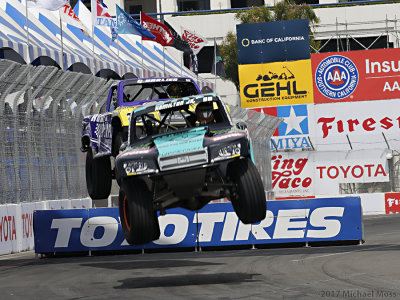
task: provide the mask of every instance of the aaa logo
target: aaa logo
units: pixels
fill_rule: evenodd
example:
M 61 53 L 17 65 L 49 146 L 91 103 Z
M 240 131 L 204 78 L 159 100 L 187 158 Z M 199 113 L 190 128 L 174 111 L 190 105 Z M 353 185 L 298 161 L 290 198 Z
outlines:
M 319 91 L 325 96 L 334 100 L 339 100 L 350 96 L 355 90 L 358 84 L 359 76 L 356 65 L 348 58 L 340 55 L 333 55 L 335 56 L 330 56 L 321 61 L 317 68 L 315 79 L 316 85 Z

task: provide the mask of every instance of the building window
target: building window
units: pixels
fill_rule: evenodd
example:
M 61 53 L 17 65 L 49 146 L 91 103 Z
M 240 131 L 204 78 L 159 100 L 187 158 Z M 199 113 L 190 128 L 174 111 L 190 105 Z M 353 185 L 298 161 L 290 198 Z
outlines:
M 130 4 L 128 13 L 131 14 L 141 14 L 139 13 L 144 10 L 142 10 L 142 5 L 131 5 Z
M 178 7 L 178 11 L 200 10 L 210 10 L 210 0 L 199 0 L 195 1 L 187 0 L 178 0 L 177 3 Z
M 239 8 L 250 7 L 254 7 L 263 6 L 264 4 L 264 0 L 231 0 L 231 8 Z

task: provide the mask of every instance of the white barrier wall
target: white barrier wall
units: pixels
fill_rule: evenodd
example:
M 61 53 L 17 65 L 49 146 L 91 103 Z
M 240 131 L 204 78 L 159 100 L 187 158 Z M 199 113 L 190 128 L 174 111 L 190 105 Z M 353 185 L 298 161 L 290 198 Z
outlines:
M 14 204 L 0 205 L 0 255 L 13 253 L 30 250 L 34 250 L 33 221 L 33 214 L 35 210 L 44 210 L 67 209 L 75 208 L 78 209 L 84 208 L 84 209 L 93 207 L 91 199 L 87 198 L 88 199 L 60 200 L 45 201 L 39 202 Z

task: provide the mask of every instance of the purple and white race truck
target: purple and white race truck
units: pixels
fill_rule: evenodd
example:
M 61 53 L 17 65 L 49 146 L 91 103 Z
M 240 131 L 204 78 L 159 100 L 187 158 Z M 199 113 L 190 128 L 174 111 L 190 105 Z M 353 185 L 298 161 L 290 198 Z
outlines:
M 115 158 L 119 153 L 121 144 L 128 140 L 128 134 L 129 122 L 133 109 L 146 103 L 164 101 L 173 98 L 178 98 L 201 94 L 201 90 L 191 78 L 171 77 L 167 78 L 156 78 L 134 79 L 122 80 L 111 87 L 109 93 L 104 113 L 95 114 L 84 117 L 82 126 L 81 151 L 87 152 L 86 161 L 86 180 L 88 192 L 92 199 L 104 199 L 108 197 L 111 190 L 112 180 L 115 176 L 111 161 L 113 156 Z

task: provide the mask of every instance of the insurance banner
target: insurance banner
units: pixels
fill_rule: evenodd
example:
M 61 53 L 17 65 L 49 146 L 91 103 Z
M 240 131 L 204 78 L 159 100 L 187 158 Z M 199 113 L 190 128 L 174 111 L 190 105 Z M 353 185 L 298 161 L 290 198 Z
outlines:
M 271 62 L 301 60 L 310 59 L 309 28 L 309 23 L 307 19 L 299 19 L 297 20 L 291 20 L 271 22 L 261 23 L 241 24 L 236 26 L 237 35 L 238 59 L 239 65 L 248 64 L 259 64 Z
M 251 108 L 273 106 L 313 103 L 313 86 L 311 72 L 311 60 L 298 60 L 300 61 L 283 62 L 267 63 L 263 64 L 239 65 L 239 74 L 240 88 L 241 106 L 244 108 Z
M 166 215 L 159 217 L 161 236 L 159 240 L 145 245 L 130 246 L 124 239 L 119 220 L 118 208 L 108 208 L 81 210 L 69 210 L 35 211 L 34 219 L 35 253 L 56 252 L 67 252 L 97 250 L 113 250 L 190 247 L 203 246 L 219 246 L 318 241 L 357 240 L 362 239 L 361 208 L 360 199 L 355 197 L 343 197 L 345 198 L 309 199 L 282 201 L 268 201 L 267 206 L 267 214 L 265 219 L 259 223 L 248 225 L 241 223 L 234 212 L 231 203 L 209 204 L 196 213 L 182 209 L 174 209 L 168 210 Z
M 314 78 L 314 103 L 332 103 L 354 101 L 383 100 L 388 99 L 395 99 L 399 98 L 400 87 L 399 83 L 400 79 L 400 53 L 399 49 L 379 49 L 375 50 L 368 50 L 341 52 L 335 52 L 311 55 L 312 67 Z

